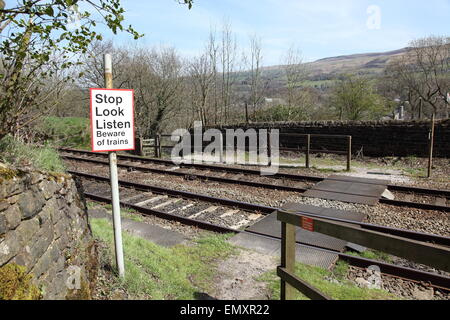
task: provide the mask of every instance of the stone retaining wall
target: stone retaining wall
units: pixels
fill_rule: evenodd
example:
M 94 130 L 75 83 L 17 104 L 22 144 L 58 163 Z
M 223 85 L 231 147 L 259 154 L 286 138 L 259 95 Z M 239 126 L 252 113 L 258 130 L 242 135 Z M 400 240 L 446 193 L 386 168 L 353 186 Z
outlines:
M 69 175 L 57 174 L 48 174 L 31 170 L 21 171 L 8 168 L 0 163 L 0 268 L 10 265 L 24 266 L 29 274 L 33 276 L 31 281 L 39 288 L 43 299 L 89 299 L 93 283 L 96 276 L 97 261 L 95 244 L 88 223 L 86 205 L 77 188 L 76 183 Z
M 353 143 L 353 154 L 361 150 L 365 156 L 415 156 L 426 157 L 428 153 L 428 140 L 430 128 L 430 121 L 318 121 L 312 122 L 260 123 L 235 125 L 222 127 L 222 130 L 229 128 L 243 128 L 266 129 L 271 128 L 280 129 L 280 133 L 322 134 L 345 135 L 351 135 Z M 435 132 L 434 155 L 438 157 L 450 157 L 450 119 L 436 121 Z M 319 150 L 325 150 L 346 151 L 346 139 L 323 138 L 313 137 L 311 141 L 311 148 Z M 299 138 L 294 139 L 286 136 L 280 136 L 280 147 L 294 148 L 304 148 L 305 139 Z

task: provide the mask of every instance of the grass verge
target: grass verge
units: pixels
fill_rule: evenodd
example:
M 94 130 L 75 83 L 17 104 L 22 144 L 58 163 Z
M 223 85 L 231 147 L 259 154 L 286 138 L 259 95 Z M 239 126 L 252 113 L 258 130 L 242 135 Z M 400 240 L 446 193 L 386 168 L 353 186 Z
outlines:
M 346 254 L 352 255 L 368 259 L 380 261 L 388 263 L 392 263 L 392 258 L 389 254 L 379 251 L 368 249 L 363 252 L 359 253 L 351 251 L 346 252 Z
M 46 117 L 41 122 L 36 129 L 39 134 L 45 139 L 52 142 L 54 144 L 60 146 L 84 149 L 90 149 L 90 134 L 89 119 L 85 118 L 71 117 L 65 117 L 61 118 L 57 117 Z
M 121 216 L 122 218 L 126 218 L 137 222 L 143 222 L 144 220 L 143 216 L 138 212 L 134 209 L 122 206 L 121 207 Z M 112 206 L 111 204 L 107 204 L 99 203 L 92 201 L 87 201 L 87 206 L 89 209 L 98 207 L 103 208 L 112 213 Z
M 400 298 L 383 290 L 361 288 L 350 281 L 345 279 L 347 272 L 348 265 L 343 262 L 338 262 L 333 272 L 320 268 L 297 263 L 295 272 L 298 277 L 306 281 L 333 299 L 338 300 L 393 300 Z M 259 280 L 267 283 L 271 295 L 271 299 L 280 299 L 280 280 L 275 271 L 271 271 L 261 276 Z M 303 294 L 296 292 L 295 300 L 309 300 Z
M 213 286 L 217 260 L 226 258 L 234 252 L 234 247 L 225 241 L 230 236 L 224 235 L 205 236 L 196 240 L 193 246 L 180 245 L 170 248 L 162 247 L 143 239 L 123 232 L 123 240 L 126 272 L 125 277 L 119 284 L 134 298 L 142 299 L 164 300 L 193 299 Z M 105 219 L 92 219 L 91 224 L 94 235 L 97 239 L 106 243 L 109 253 L 110 265 L 114 265 L 113 261 L 113 230 L 110 222 Z
M 55 149 L 50 146 L 35 146 L 31 144 L 25 144 L 17 140 L 10 136 L 7 136 L 0 140 L 0 160 L 7 163 L 14 165 L 31 164 L 38 169 L 45 171 L 58 172 L 63 172 L 66 170 L 64 163 Z

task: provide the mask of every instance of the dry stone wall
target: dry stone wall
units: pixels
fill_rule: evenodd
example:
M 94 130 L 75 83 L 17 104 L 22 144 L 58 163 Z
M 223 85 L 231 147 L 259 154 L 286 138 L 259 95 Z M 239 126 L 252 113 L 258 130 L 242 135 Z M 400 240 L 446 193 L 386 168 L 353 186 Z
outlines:
M 32 276 L 33 283 L 39 288 L 43 299 L 89 299 L 96 274 L 97 261 L 95 244 L 88 223 L 86 205 L 76 183 L 69 175 L 59 174 L 51 174 L 30 170 L 20 170 L 12 169 L 0 164 L 0 268 L 12 264 L 26 267 L 27 272 Z
M 258 123 L 244 124 L 222 127 L 223 131 L 228 128 L 242 128 L 267 129 L 271 128 L 280 129 L 280 133 L 352 135 L 353 154 L 361 150 L 365 156 L 415 156 L 426 157 L 428 153 L 428 140 L 430 129 L 430 121 L 317 121 L 315 122 Z M 450 119 L 436 121 L 435 132 L 434 155 L 438 157 L 450 157 Z M 313 137 L 311 141 L 311 148 L 318 150 L 346 151 L 346 139 L 321 138 Z M 305 139 L 280 136 L 280 146 L 288 148 L 305 148 Z

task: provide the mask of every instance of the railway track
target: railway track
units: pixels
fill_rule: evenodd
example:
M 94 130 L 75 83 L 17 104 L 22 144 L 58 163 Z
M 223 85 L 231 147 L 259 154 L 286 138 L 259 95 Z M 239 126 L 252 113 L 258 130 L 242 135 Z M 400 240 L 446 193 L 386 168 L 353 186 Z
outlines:
M 121 180 L 119 184 L 121 188 L 121 204 L 145 215 L 150 215 L 169 220 L 174 220 L 187 225 L 195 226 L 202 229 L 224 233 L 249 233 L 246 228 L 276 210 L 276 208 L 214 197 L 182 191 L 175 190 Z M 356 267 L 365 268 L 371 265 L 380 265 L 384 273 L 395 277 L 417 282 L 426 282 L 439 289 L 450 292 L 450 278 L 443 275 L 411 269 L 345 254 L 299 241 L 299 245 L 325 251 L 337 253 L 341 259 Z M 108 182 L 110 178 L 71 170 L 70 173 L 82 178 L 86 197 L 92 200 L 110 203 Z M 425 241 L 440 245 L 450 246 L 450 238 L 405 230 L 332 218 L 328 219 L 356 224 L 363 228 L 379 231 L 421 241 Z M 257 234 L 262 237 L 271 237 L 264 234 Z M 315 217 L 312 213 L 310 216 Z
M 188 177 L 202 180 L 215 181 L 223 183 L 243 185 L 260 188 L 293 192 L 303 193 L 316 183 L 324 180 L 325 178 L 285 173 L 278 173 L 273 176 L 261 176 L 259 170 L 202 164 L 182 164 L 175 166 L 171 161 L 167 160 L 148 158 L 144 158 L 126 155 L 118 155 L 120 161 L 117 166 L 130 170 L 159 174 Z M 395 200 L 385 199 L 380 199 L 380 203 L 397 206 L 439 211 L 450 212 L 450 190 L 438 190 L 404 186 L 393 185 L 389 185 L 388 188 L 395 196 Z M 89 162 L 104 165 L 109 163 L 105 160 L 101 160 L 108 154 L 96 153 L 86 151 L 70 149 L 60 149 L 65 153 L 61 156 L 68 160 Z M 84 155 L 82 156 L 75 156 L 74 154 Z

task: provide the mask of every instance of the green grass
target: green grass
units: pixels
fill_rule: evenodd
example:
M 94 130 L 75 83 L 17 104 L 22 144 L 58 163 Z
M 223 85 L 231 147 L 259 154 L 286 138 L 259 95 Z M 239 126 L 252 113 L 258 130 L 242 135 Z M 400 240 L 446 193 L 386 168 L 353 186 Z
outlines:
M 162 247 L 143 239 L 124 232 L 123 237 L 125 264 L 125 277 L 120 284 L 132 297 L 158 300 L 195 299 L 196 293 L 200 293 L 212 287 L 215 274 L 217 260 L 226 258 L 234 252 L 234 247 L 225 241 L 230 235 L 207 236 L 197 239 L 193 246 L 181 245 L 170 248 Z M 92 219 L 91 224 L 94 236 L 98 239 L 108 244 L 110 265 L 114 265 L 113 260 L 113 230 L 110 222 L 105 219 Z
M 331 168 L 319 168 L 315 166 L 312 166 L 312 169 L 316 170 L 323 173 L 338 173 L 343 171 L 345 170 L 339 170 Z
M 337 261 L 337 262 L 332 272 L 333 276 L 338 280 L 344 280 L 348 272 L 349 266 L 349 264 L 343 261 Z
M 379 251 L 369 249 L 365 251 L 360 253 L 354 252 L 348 251 L 350 252 L 346 252 L 346 254 L 357 256 L 368 259 L 386 262 L 388 263 L 392 263 L 392 259 L 390 255 L 386 253 Z
M 88 149 L 90 146 L 90 124 L 89 119 L 85 118 L 69 117 L 60 118 L 58 117 L 46 117 L 41 122 L 36 129 L 41 136 L 48 141 L 58 146 L 70 147 Z
M 139 222 L 143 222 L 144 220 L 144 218 L 137 212 L 133 209 L 128 208 L 124 207 L 125 208 L 121 208 L 121 215 L 124 219 L 125 218 Z
M 313 81 L 309 80 L 305 80 L 296 84 L 297 85 L 305 87 L 322 87 L 322 86 L 326 88 L 334 87 L 338 81 L 336 80 L 319 80 Z
M 334 173 L 337 172 L 341 172 L 346 170 L 346 159 L 342 158 L 343 159 L 338 159 L 327 157 L 317 157 L 313 153 L 310 158 L 310 164 L 311 168 L 325 173 L 330 172 Z M 280 163 L 294 164 L 298 164 L 305 165 L 306 163 L 305 154 L 295 158 L 288 158 L 280 157 Z M 326 168 L 328 165 L 329 167 L 340 166 L 344 168 L 342 170 L 333 168 Z M 352 161 L 352 166 L 357 164 L 355 161 Z M 321 167 L 326 167 L 322 169 Z
M 49 145 L 43 146 L 37 146 L 30 144 L 25 144 L 17 140 L 10 136 L 5 136 L 0 142 L 0 160 L 13 165 L 31 164 L 38 169 L 45 171 L 58 172 L 63 172 L 66 170 L 64 163 L 55 149 Z
M 129 208 L 121 206 L 121 214 L 122 218 L 126 218 L 139 222 L 143 222 L 144 220 L 143 218 L 136 210 Z M 111 212 L 112 210 L 112 205 L 110 204 L 101 204 L 96 202 L 90 201 L 88 201 L 87 204 L 88 208 L 91 209 L 97 207 L 101 207 Z
M 295 272 L 298 277 L 306 281 L 313 286 L 333 299 L 338 300 L 389 300 L 400 299 L 384 290 L 361 288 L 344 278 L 347 272 L 348 265 L 342 262 L 338 262 L 337 266 L 333 272 L 317 267 L 310 266 L 297 263 Z M 271 271 L 260 277 L 259 280 L 267 283 L 271 295 L 271 299 L 280 299 L 280 280 L 275 271 Z M 309 299 L 297 291 L 295 294 L 295 299 L 300 300 L 305 300 Z M 334 279 L 339 282 L 337 283 L 327 280 L 328 279 Z
M 426 175 L 427 169 L 423 168 L 401 168 L 403 172 L 412 177 L 416 178 L 425 177 Z

